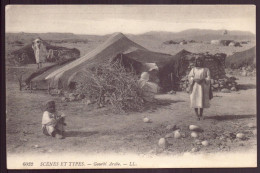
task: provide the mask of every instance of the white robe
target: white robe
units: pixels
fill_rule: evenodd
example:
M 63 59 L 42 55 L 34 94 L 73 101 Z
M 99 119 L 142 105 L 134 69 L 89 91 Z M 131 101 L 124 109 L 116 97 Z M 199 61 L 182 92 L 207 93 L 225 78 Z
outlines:
M 62 131 L 63 133 L 64 129 L 63 124 L 59 123 L 58 120 L 60 118 L 65 117 L 65 114 L 64 114 L 60 112 L 51 113 L 47 111 L 46 110 L 43 114 L 42 121 L 42 130 L 45 131 L 45 129 L 50 136 L 55 130 L 56 130 Z
M 194 79 L 203 79 L 207 80 L 201 84 L 199 84 L 195 82 L 193 86 L 192 92 L 190 95 L 191 107 L 194 108 L 208 108 L 210 107 L 209 100 L 210 79 L 210 72 L 208 68 L 203 68 L 195 67 L 190 71 L 189 76 L 188 74 L 190 84 L 192 83 Z

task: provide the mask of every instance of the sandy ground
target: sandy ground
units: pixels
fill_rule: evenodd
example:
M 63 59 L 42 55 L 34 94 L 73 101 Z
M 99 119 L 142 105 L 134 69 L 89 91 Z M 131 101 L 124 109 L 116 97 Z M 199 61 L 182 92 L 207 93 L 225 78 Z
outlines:
M 237 92 L 227 93 L 214 93 L 214 97 L 211 103 L 211 107 L 204 112 L 205 120 L 201 121 L 197 121 L 192 110 L 189 106 L 189 97 L 187 93 L 181 92 L 172 95 L 168 94 L 161 95 L 157 95 L 158 104 L 151 105 L 143 112 L 118 115 L 110 113 L 107 108 L 95 109 L 93 105 L 87 105 L 81 102 L 71 102 L 65 103 L 61 102 L 59 97 L 54 97 L 47 94 L 47 91 L 33 91 L 33 93 L 26 91 L 20 92 L 17 83 L 13 82 L 7 81 L 7 115 L 6 119 L 7 131 L 7 152 L 11 154 L 17 154 L 32 153 L 36 154 L 45 153 L 62 153 L 67 152 L 90 153 L 128 153 L 145 154 L 149 153 L 158 154 L 170 154 L 189 152 L 194 148 L 198 149 L 197 153 L 204 153 L 246 151 L 252 149 L 256 149 L 256 136 L 252 133 L 256 128 L 247 127 L 249 123 L 256 124 L 256 77 L 239 77 L 238 83 L 240 84 L 242 89 Z M 42 112 L 41 107 L 43 102 L 53 98 L 56 102 L 58 109 L 67 115 L 66 138 L 61 140 L 42 135 L 41 124 Z M 166 125 L 176 125 L 183 136 L 179 139 L 169 138 L 167 140 L 169 144 L 165 150 L 161 150 L 158 146 L 158 140 L 170 132 L 166 130 Z M 203 130 L 199 135 L 198 139 L 203 140 L 208 140 L 210 145 L 206 147 L 196 143 L 195 139 L 190 136 L 190 132 L 188 126 L 192 124 L 200 126 Z M 240 132 L 246 135 L 246 140 L 240 140 L 232 137 Z M 143 117 L 147 117 L 153 121 L 147 124 L 143 122 Z

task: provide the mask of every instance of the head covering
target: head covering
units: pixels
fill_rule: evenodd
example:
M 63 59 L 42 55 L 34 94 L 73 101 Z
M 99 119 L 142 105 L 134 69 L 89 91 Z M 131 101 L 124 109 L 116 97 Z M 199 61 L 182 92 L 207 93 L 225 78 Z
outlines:
M 45 111 L 48 111 L 52 108 L 56 109 L 55 108 L 55 101 L 51 100 L 50 100 L 46 102 L 44 106 Z
M 198 57 L 195 57 L 195 67 L 198 67 L 197 63 L 199 60 L 202 64 L 201 67 L 205 66 L 204 65 L 204 57 L 200 56 L 196 56 Z

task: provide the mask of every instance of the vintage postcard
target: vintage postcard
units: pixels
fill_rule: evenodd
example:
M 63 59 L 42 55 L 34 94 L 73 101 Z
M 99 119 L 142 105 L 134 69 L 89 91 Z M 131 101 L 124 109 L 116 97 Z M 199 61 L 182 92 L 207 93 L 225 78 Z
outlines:
M 8 169 L 68 169 L 165 168 L 250 167 L 257 167 L 256 79 L 256 7 L 252 5 L 7 5 L 5 9 L 6 19 L 5 29 L 6 67 L 6 143 Z

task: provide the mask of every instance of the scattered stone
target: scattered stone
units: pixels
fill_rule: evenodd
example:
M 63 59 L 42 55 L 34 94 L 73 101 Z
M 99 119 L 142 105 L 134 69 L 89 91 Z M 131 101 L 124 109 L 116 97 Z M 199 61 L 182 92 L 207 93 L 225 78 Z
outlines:
M 78 94 L 77 96 L 77 100 L 81 100 L 85 98 L 85 95 L 83 94 Z
M 87 100 L 86 103 L 88 105 L 92 104 L 93 103 L 89 100 Z
M 70 93 L 68 97 L 75 97 L 74 93 Z
M 150 123 L 151 121 L 149 118 L 145 117 L 144 119 L 143 117 L 143 122 L 146 123 Z
M 180 130 L 176 130 L 175 132 L 174 130 L 174 137 L 175 139 L 179 139 L 181 136 L 181 135 L 179 131 Z
M 245 77 L 248 75 L 246 70 L 242 71 L 241 75 Z
M 196 139 L 195 142 L 195 144 L 200 145 L 201 143 L 202 142 L 198 139 Z
M 196 148 L 192 148 L 192 150 L 190 151 L 195 152 L 199 151 L 199 149 L 195 147 Z
M 39 148 L 39 146 L 38 145 L 34 145 L 34 148 Z
M 159 142 L 158 143 L 159 147 L 164 148 L 164 150 L 167 146 L 167 142 L 165 138 L 160 138 Z
M 255 123 L 249 123 L 248 126 L 250 128 L 255 128 L 256 127 Z
M 222 91 L 220 92 L 225 93 L 230 93 L 230 90 L 226 88 L 224 88 L 220 90 Z
M 198 137 L 198 134 L 196 132 L 192 132 L 191 135 L 191 137 L 196 138 Z
M 181 132 L 181 137 L 184 138 L 187 136 L 185 132 L 183 132 L 182 134 Z
M 69 100 L 65 97 L 62 97 L 61 100 L 63 102 L 65 102 Z
M 176 129 L 176 125 L 167 125 L 166 128 L 167 131 L 172 131 Z
M 166 134 L 165 138 L 173 138 L 174 137 L 174 133 L 170 133 Z
M 231 90 L 232 91 L 237 91 L 236 87 L 232 87 Z
M 189 128 L 192 132 L 193 131 L 200 130 L 199 126 L 194 125 L 190 125 Z
M 235 136 L 239 139 L 245 139 L 245 135 L 243 133 L 239 133 Z
M 69 101 L 75 101 L 76 99 L 76 97 L 75 96 L 71 96 L 70 98 L 69 96 Z
M 167 93 L 169 94 L 176 94 L 176 91 L 172 90 Z
M 256 136 L 257 136 L 257 129 L 255 129 L 251 132 Z
M 201 144 L 204 146 L 208 146 L 209 144 L 209 142 L 205 140 L 206 141 L 202 141 Z

